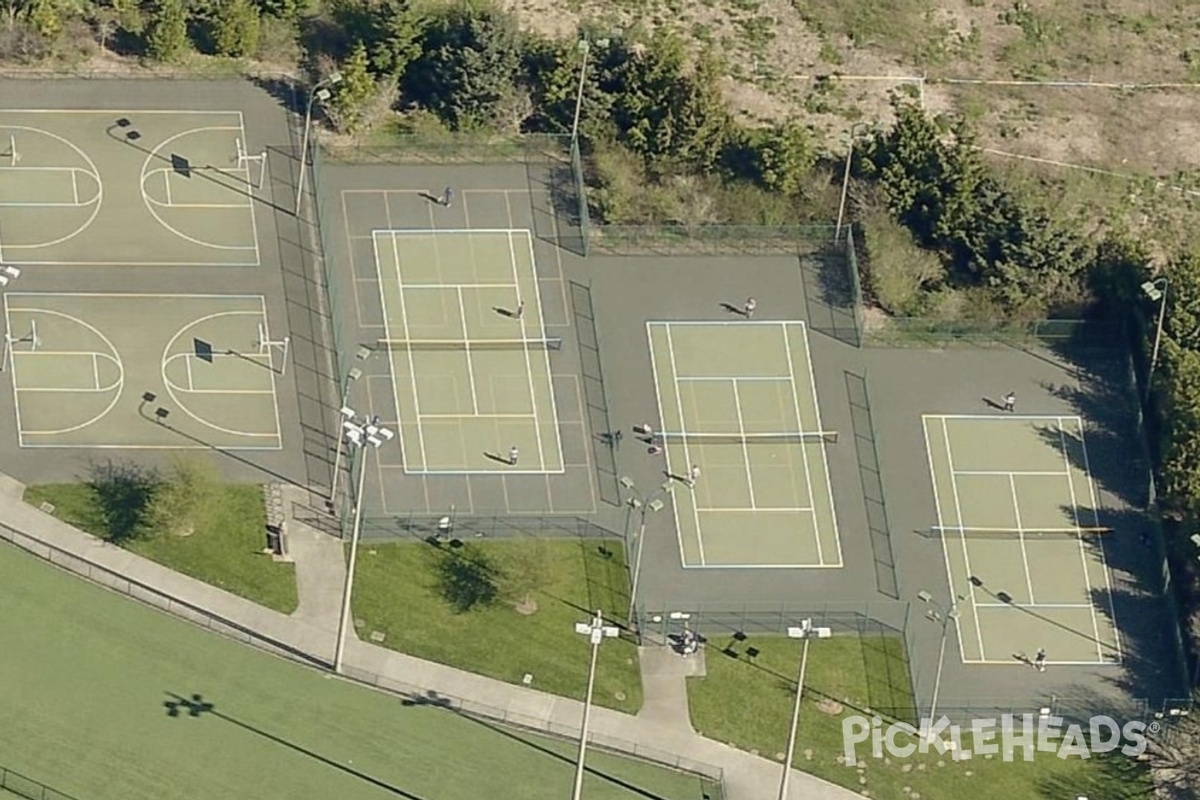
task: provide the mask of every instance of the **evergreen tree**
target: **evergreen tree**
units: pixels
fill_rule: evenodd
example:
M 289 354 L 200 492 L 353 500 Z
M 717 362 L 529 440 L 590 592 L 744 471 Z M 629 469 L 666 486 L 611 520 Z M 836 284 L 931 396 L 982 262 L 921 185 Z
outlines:
M 158 0 L 148 27 L 146 42 L 148 56 L 155 60 L 168 63 L 180 61 L 188 51 L 190 45 L 187 28 L 187 16 L 182 0 Z
M 214 50 L 219 55 L 241 57 L 253 55 L 257 51 L 260 28 L 259 12 L 256 6 L 249 0 L 218 0 L 213 7 L 210 21 L 210 31 Z

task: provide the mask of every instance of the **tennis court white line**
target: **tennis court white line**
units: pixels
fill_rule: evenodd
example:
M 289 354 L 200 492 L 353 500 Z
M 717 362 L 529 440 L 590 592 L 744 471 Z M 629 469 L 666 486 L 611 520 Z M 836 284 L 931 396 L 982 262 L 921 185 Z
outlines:
M 1063 418 L 1051 415 L 1003 413 L 998 412 L 994 414 L 924 414 L 924 418 L 947 420 L 977 420 L 998 422 L 1017 420 L 1039 420 L 1056 421 Z
M 793 400 L 793 407 L 796 414 L 797 426 L 802 431 L 804 427 L 803 416 L 799 405 L 798 394 L 798 387 L 794 367 L 794 359 L 786 326 L 781 326 L 779 330 L 783 338 L 788 365 L 790 380 L 790 390 Z M 815 498 L 812 484 L 810 467 L 808 461 L 808 448 L 801 447 L 801 458 L 804 471 L 804 476 L 809 503 L 815 505 Z M 816 547 L 818 560 L 822 565 L 826 563 L 820 536 L 814 512 L 813 517 L 813 536 Z M 818 409 L 818 428 L 820 427 Z M 810 379 L 812 378 L 810 361 Z M 816 401 L 814 384 L 814 402 Z M 822 457 L 825 452 L 822 447 Z
M 533 414 L 421 414 L 420 419 L 423 420 L 534 420 L 539 415 Z
M 23 392 L 28 393 L 61 393 L 82 394 L 114 391 L 118 388 L 116 385 L 106 388 L 87 389 L 73 388 L 45 388 L 26 386 L 19 386 L 14 390 L 19 393 Z
M 1007 665 L 1026 669 L 1030 669 L 1029 665 L 1013 657 L 1006 659 L 974 659 L 965 661 L 964 663 L 974 664 Z M 1097 662 L 1085 661 L 1074 661 L 1047 659 L 1046 664 L 1052 666 L 1094 666 L 1101 665 L 1112 666 L 1114 662 L 1108 661 Z M 1027 713 L 1034 713 L 1032 710 Z
M 517 284 L 499 283 L 437 283 L 435 284 L 402 284 L 404 290 L 439 290 L 454 289 L 458 290 L 469 289 L 513 289 L 518 288 Z
M 764 511 L 804 513 L 815 514 L 815 509 L 811 508 L 797 507 L 744 506 L 728 507 L 703 507 L 697 506 L 697 510 L 701 512 L 747 512 Z
M 410 338 L 407 322 L 407 310 L 404 296 L 398 245 L 390 236 L 389 241 L 393 254 L 393 264 L 396 280 L 401 289 L 400 294 L 402 325 L 406 339 Z M 411 350 L 406 355 L 413 380 L 411 388 L 414 415 L 420 420 L 418 389 L 415 384 L 416 376 L 415 364 Z M 421 466 L 425 468 L 428 464 L 422 426 L 418 423 L 417 427 L 418 447 L 421 457 Z M 396 398 L 398 421 L 405 417 L 400 412 L 400 394 L 396 378 L 394 364 L 389 364 L 393 383 L 393 392 Z M 385 292 L 381 290 L 379 294 L 383 314 L 385 333 L 390 336 L 390 325 Z M 378 238 L 374 242 L 376 264 L 382 280 L 382 266 L 378 250 Z M 406 453 L 405 459 L 406 467 L 409 459 Z M 389 363 L 393 360 L 389 355 Z
M 79 206 L 79 190 L 77 178 L 77 171 L 73 169 L 71 170 L 72 186 L 74 203 Z
M 1013 501 L 1015 521 L 1019 532 L 1018 537 L 1029 598 L 1029 605 L 1037 604 L 1033 586 L 1032 578 L 1023 531 L 1023 525 L 1020 512 L 1015 477 L 1010 475 L 1009 480 L 1011 495 Z
M 1107 604 L 1112 624 L 1117 663 L 1123 661 L 1123 647 L 1121 641 L 1120 628 L 1115 611 L 1111 578 L 1111 571 L 1108 564 L 1104 543 L 1102 539 L 1098 544 L 1100 557 L 1107 586 Z M 1098 528 L 1099 524 L 1099 502 L 1091 472 L 1086 443 L 1086 438 L 1082 418 L 1074 417 L 1079 426 L 1079 431 L 1081 450 L 1084 461 L 1084 470 L 1088 479 L 1089 496 L 1093 513 L 1093 522 Z
M 1040 608 L 1071 609 L 1093 608 L 1093 604 L 1075 603 L 1046 603 L 1018 604 L 999 602 L 978 603 L 977 608 L 1001 608 L 1024 609 Z
M 187 378 L 187 391 L 192 392 L 194 389 L 194 383 L 191 363 L 194 355 L 189 354 L 185 356 L 184 360 Z
M 233 395 L 271 395 L 275 393 L 269 389 L 260 389 L 256 390 L 246 389 L 187 389 L 183 391 L 189 394 L 201 395 L 208 394 Z M 240 431 L 233 431 L 234 435 L 269 435 L 267 434 L 251 434 Z
M 546 325 L 543 315 L 543 307 L 541 303 L 540 282 L 537 272 L 537 265 L 532 234 L 528 229 L 514 229 L 513 233 L 523 235 L 528 252 L 536 306 L 538 313 L 538 320 L 543 326 L 543 330 L 538 333 L 544 338 Z M 546 371 L 550 400 L 550 410 L 556 444 L 565 464 L 565 458 L 561 432 L 557 410 L 557 399 L 554 391 L 553 380 L 550 363 L 550 353 L 548 349 L 542 351 L 542 357 Z
M 1010 477 L 1014 476 L 1047 477 L 1068 475 L 1069 473 L 1058 471 L 1036 471 L 1002 470 L 995 471 L 983 470 L 955 470 L 955 475 L 984 476 L 1005 476 Z
M 679 383 L 674 379 L 678 374 L 673 344 L 673 339 L 670 322 L 664 328 L 666 332 L 672 372 L 672 382 L 679 411 L 681 431 L 686 431 L 684 407 L 679 389 Z M 706 565 L 706 558 L 704 553 L 703 538 L 695 495 L 695 488 L 691 488 L 693 495 L 691 501 L 694 522 L 696 527 L 697 545 L 702 566 Z M 690 474 L 691 460 L 687 439 L 683 438 L 682 442 L 685 460 L 684 470 L 686 474 Z M 669 456 L 670 448 L 664 445 L 664 452 L 667 458 L 668 473 L 674 474 L 675 470 L 671 468 Z
M 680 382 L 781 382 L 791 380 L 793 376 L 785 375 L 778 376 L 681 376 L 676 379 Z
M 528 346 L 528 337 L 524 315 L 518 321 L 522 339 L 527 375 L 527 379 L 530 395 L 531 408 L 536 420 L 537 412 L 536 392 L 532 372 L 532 359 Z M 535 422 L 534 428 L 540 466 L 544 469 L 546 457 L 541 432 L 541 425 Z M 517 270 L 513 238 L 511 232 L 507 236 L 510 254 L 510 269 L 513 275 L 514 281 L 519 283 L 519 275 Z M 539 319 L 541 312 L 539 299 L 538 313 Z M 515 292 L 520 296 L 520 291 L 518 287 Z M 547 359 L 547 372 L 549 375 L 549 365 Z M 536 273 L 534 279 L 536 285 Z M 555 422 L 557 427 L 557 418 Z
M 479 412 L 479 407 L 472 359 L 468 351 L 465 358 L 468 374 L 468 379 L 472 404 L 473 415 L 478 416 Z M 460 323 L 464 340 L 469 340 L 469 335 L 467 330 L 465 304 L 461 289 L 456 289 L 456 294 L 460 311 Z
M 1061 452 L 1068 474 L 1068 482 L 1072 513 L 1075 517 L 1074 521 L 1077 526 L 1079 522 L 1078 516 L 1079 507 L 1072 477 L 1069 473 L 1070 469 L 1070 461 L 1061 418 L 1057 426 L 1059 434 Z M 1088 571 L 1087 558 L 1087 553 L 1081 538 L 1077 545 L 1088 598 L 1093 596 L 1093 589 Z M 1103 659 L 1103 653 L 1097 615 L 1093 606 L 1091 610 L 1091 618 L 1098 659 Z M 1080 429 L 1082 435 L 1082 423 Z
M 973 574 L 970 564 L 969 554 L 966 539 L 962 538 L 960 543 L 963 551 L 964 564 L 967 570 L 967 585 L 976 626 L 976 636 L 982 658 L 986 653 L 982 636 L 982 630 L 976 606 L 976 596 L 974 590 L 974 583 L 970 580 Z M 962 520 L 961 504 L 957 489 L 950 443 L 950 437 L 944 416 L 941 420 L 946 454 L 950 471 L 951 483 L 957 521 L 961 524 Z
M 733 382 L 733 396 L 739 433 L 743 439 L 741 446 L 743 457 L 750 503 L 752 507 L 756 506 L 753 478 L 751 468 L 751 461 L 747 443 L 745 439 L 746 432 L 740 402 L 740 396 L 736 379 Z
M 520 233 L 528 235 L 530 232 L 528 228 L 463 228 L 459 229 L 445 228 L 430 229 L 426 228 L 389 228 L 385 229 L 373 229 L 372 233 L 383 232 L 396 236 L 424 236 L 435 239 L 440 236 L 449 235 L 474 234 L 507 234 Z M 343 193 L 373 193 L 381 191 L 377 189 L 347 189 Z
M 92 353 L 92 358 L 94 385 L 94 391 L 101 391 L 99 369 L 98 354 Z
M 165 196 L 166 204 L 168 207 L 173 206 L 173 201 L 171 191 L 169 174 L 165 169 L 157 170 L 162 173 L 164 178 Z M 145 198 L 145 194 L 143 191 L 143 195 Z
M 762 569 L 766 570 L 775 569 L 841 569 L 843 565 L 837 564 L 813 563 L 778 563 L 768 564 L 746 563 L 721 563 L 712 565 L 684 565 L 683 569 L 710 570 L 747 569 Z
M 652 370 L 652 381 L 660 416 L 662 416 L 665 409 L 662 400 L 658 368 L 655 353 L 655 341 L 652 334 L 653 323 L 647 322 L 646 327 L 648 346 Z M 670 503 L 675 523 L 675 528 L 682 568 L 690 567 L 685 558 L 685 551 L 683 539 L 683 531 L 680 518 L 679 501 L 674 501 Z M 664 456 L 667 467 L 667 472 L 671 473 L 670 460 L 670 449 L 664 445 Z

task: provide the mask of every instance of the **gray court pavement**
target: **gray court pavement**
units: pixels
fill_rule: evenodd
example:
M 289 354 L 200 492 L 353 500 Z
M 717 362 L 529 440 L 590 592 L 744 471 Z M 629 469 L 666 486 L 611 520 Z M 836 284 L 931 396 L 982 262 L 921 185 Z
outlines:
M 173 600 L 171 611 L 187 619 L 216 616 L 218 625 L 206 620 L 206 627 L 227 627 L 240 637 L 257 636 L 295 657 L 299 655 L 318 665 L 332 660 L 345 569 L 340 543 L 295 519 L 289 519 L 289 551 L 295 562 L 300 598 L 299 609 L 289 617 L 180 574 L 82 532 L 18 500 L 24 488 L 7 475 L 0 475 L 0 524 L 9 529 L 4 535 L 45 558 L 48 547 L 57 551 L 49 560 L 62 564 L 72 556 Z M 654 753 L 722 768 L 727 800 L 754 800 L 776 796 L 780 773 L 779 765 L 695 734 L 688 721 L 685 677 L 701 667 L 700 659 L 685 661 L 664 648 L 642 648 L 645 703 L 637 717 L 606 709 L 594 709 L 591 720 L 592 740 L 611 746 L 622 743 L 627 750 Z M 508 717 L 534 721 L 551 730 L 572 730 L 581 724 L 583 705 L 577 701 L 549 695 L 352 640 L 345 650 L 346 673 L 371 677 L 380 684 L 429 697 L 450 698 L 453 706 L 465 701 L 498 710 Z M 845 800 L 859 795 L 798 771 L 792 777 L 789 798 L 809 800 Z M 289 488 L 284 500 L 305 502 L 303 490 Z M 150 597 L 149 591 L 121 588 L 134 596 Z M 89 568 L 75 563 L 72 570 L 86 573 Z M 150 601 L 160 608 L 165 604 L 161 597 Z

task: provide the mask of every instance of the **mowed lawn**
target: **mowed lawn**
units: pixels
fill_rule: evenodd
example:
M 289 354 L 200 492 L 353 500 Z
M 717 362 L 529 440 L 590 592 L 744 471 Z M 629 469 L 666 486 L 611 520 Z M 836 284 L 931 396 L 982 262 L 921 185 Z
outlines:
M 169 568 L 282 613 L 291 614 L 298 606 L 294 564 L 275 562 L 261 551 L 265 546 L 265 510 L 261 485 L 223 484 L 216 487 L 213 501 L 200 510 L 196 531 L 188 536 L 178 536 L 166 533 L 122 541 L 122 547 Z M 84 483 L 35 485 L 27 488 L 24 499 L 35 507 L 46 501 L 55 506 L 55 517 L 100 538 L 107 538 L 102 512 L 90 487 Z
M 981 756 L 955 763 L 948 755 L 916 754 L 907 758 L 873 758 L 870 739 L 856 746 L 857 767 L 845 766 L 842 721 L 851 714 L 868 718 L 890 707 L 915 720 L 901 641 L 897 638 L 837 636 L 811 642 L 805 681 L 805 691 L 793 764 L 796 768 L 876 798 L 920 797 L 924 800 L 1058 800 L 1089 796 L 1093 800 L 1149 800 L 1153 795 L 1144 768 L 1124 756 L 1059 759 L 1054 752 L 1037 753 L 1033 761 L 1004 762 L 1000 756 Z M 785 751 L 791 717 L 801 644 L 784 637 L 754 637 L 748 642 L 760 651 L 751 664 L 743 655 L 735 659 L 721 653 L 724 642 L 710 644 L 706 652 L 707 677 L 687 679 L 692 725 L 705 736 L 774 758 Z M 836 700 L 844 708 L 835 716 L 818 705 L 823 700 Z M 966 734 L 963 747 L 972 747 Z
M 470 542 L 466 550 L 483 554 L 501 576 L 528 557 L 539 560 L 541 577 L 532 595 L 538 609 L 532 614 L 519 614 L 512 596 L 504 597 L 504 579 L 500 579 L 501 596 L 495 604 L 457 612 L 439 588 L 437 568 L 440 559 L 457 557 L 454 550 L 413 542 L 364 545 L 359 554 L 353 604 L 354 616 L 365 624 L 357 633 L 365 641 L 373 631 L 385 634 L 384 646 L 418 657 L 518 684 L 526 674 L 532 675 L 531 688 L 578 699 L 585 696 L 590 654 L 587 639 L 574 631 L 574 623 L 589 621 L 589 610 L 602 610 L 608 619 L 622 619 L 628 611 L 628 575 L 620 547 L 597 539 L 543 539 L 536 542 L 514 538 Z M 642 691 L 636 646 L 629 639 L 610 639 L 600 648 L 594 697 L 595 703 L 634 714 L 641 707 Z
M 0 548 L 0 643 L 0 764 L 83 800 L 292 800 L 296 798 L 466 800 L 488 797 L 559 800 L 570 795 L 573 773 L 570 743 L 518 736 L 437 708 L 405 706 L 400 700 L 231 642 L 50 567 L 35 557 L 4 544 Z M 702 798 L 697 779 L 596 753 L 584 789 L 588 799 Z M 168 715 L 165 703 L 197 695 L 211 707 L 197 714 Z

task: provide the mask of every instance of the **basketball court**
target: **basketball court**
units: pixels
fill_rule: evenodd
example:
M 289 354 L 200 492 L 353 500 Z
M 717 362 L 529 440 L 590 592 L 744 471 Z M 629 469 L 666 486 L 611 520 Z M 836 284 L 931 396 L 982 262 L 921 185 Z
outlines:
M 0 262 L 21 265 L 257 266 L 260 262 L 254 204 L 266 186 L 267 152 L 249 153 L 242 114 L 235 111 L 97 111 L 0 109 Z
M 263 296 L 211 295 L 38 293 L 5 292 L 3 367 L 13 386 L 19 441 L 21 448 L 207 448 L 273 450 L 283 447 L 275 383 L 286 366 L 288 339 L 272 340 Z
M 549 360 L 562 343 L 546 336 L 529 230 L 515 229 L 488 230 L 374 230 L 373 243 L 384 317 L 384 337 L 375 346 L 387 354 L 394 387 L 405 471 L 409 473 L 563 473 L 564 461 Z
M 662 430 L 654 435 L 665 452 L 667 472 L 677 485 L 672 494 L 683 567 L 784 568 L 842 567 L 842 556 L 825 449 L 836 442 L 836 435 L 822 430 L 804 322 L 651 322 L 647 324 Z M 700 469 L 700 476 L 689 486 L 692 466 Z
M 1098 495 L 1090 472 L 1083 421 L 1078 416 L 1028 416 L 1010 414 L 969 416 L 925 415 L 924 427 L 938 519 L 936 534 L 942 539 L 951 590 L 957 601 L 957 620 L 962 660 L 968 663 L 1017 663 L 1029 660 L 1041 646 L 1047 650 L 1046 664 L 1096 665 L 1120 663 L 1123 651 L 1113 608 L 1112 581 L 1105 554 L 1105 538 L 1114 534 L 1100 526 Z

